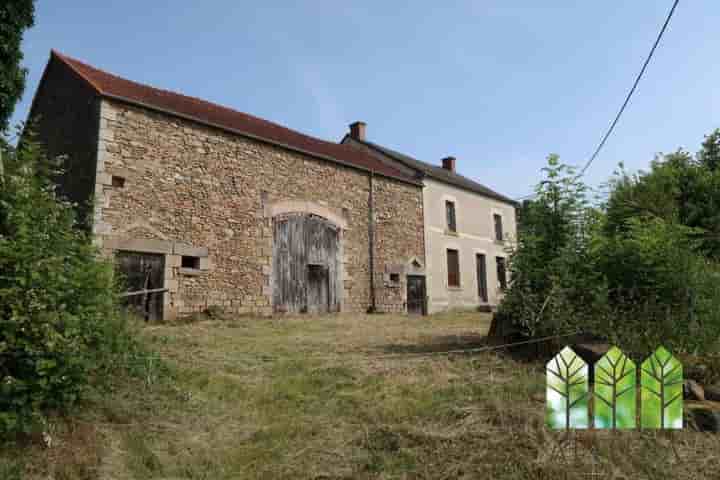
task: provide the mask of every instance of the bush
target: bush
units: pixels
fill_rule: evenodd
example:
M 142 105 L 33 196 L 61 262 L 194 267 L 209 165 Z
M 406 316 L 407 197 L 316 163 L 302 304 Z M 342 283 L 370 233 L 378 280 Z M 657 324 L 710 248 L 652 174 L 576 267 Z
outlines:
M 510 258 L 511 286 L 498 310 L 498 318 L 520 327 L 526 335 L 535 336 L 581 332 L 603 337 L 629 353 L 644 357 L 661 345 L 676 352 L 703 354 L 717 350 L 720 331 L 720 269 L 713 257 L 707 255 L 707 236 L 702 228 L 683 224 L 679 220 L 678 207 L 655 205 L 655 214 L 646 208 L 637 210 L 634 203 L 627 201 L 632 181 L 626 176 L 613 183 L 608 204 L 593 208 L 586 199 L 585 188 L 570 169 L 559 164 L 553 155 L 546 170 L 546 178 L 537 188 L 537 199 L 524 204 L 519 217 L 519 241 Z M 654 166 L 667 176 L 669 169 L 657 162 Z M 662 188 L 653 186 L 651 190 L 661 192 Z M 668 160 L 677 163 L 676 154 Z
M 93 376 L 120 368 L 114 357 L 134 343 L 127 327 L 127 320 L 120 316 L 116 302 L 112 265 L 100 259 L 87 234 L 76 221 L 73 206 L 58 197 L 52 183 L 53 175 L 57 173 L 35 144 L 27 142 L 4 156 L 4 171 L 0 178 L 0 435 L 30 431 L 48 410 L 62 410 L 76 402 Z

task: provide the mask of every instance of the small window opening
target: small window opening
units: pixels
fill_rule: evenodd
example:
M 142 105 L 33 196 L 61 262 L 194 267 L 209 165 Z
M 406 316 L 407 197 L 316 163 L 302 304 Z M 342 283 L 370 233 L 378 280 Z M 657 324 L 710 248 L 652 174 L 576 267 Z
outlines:
M 447 262 L 448 284 L 449 287 L 460 287 L 459 254 L 458 250 L 451 249 L 447 249 Z
M 113 175 L 111 180 L 112 182 L 112 186 L 116 188 L 124 188 L 125 182 L 125 178 L 123 177 Z
M 395 284 L 400 283 L 400 274 L 398 273 L 391 273 L 389 277 L 390 281 L 390 282 Z
M 497 269 L 497 277 L 499 285 L 501 290 L 506 290 L 507 286 L 506 269 L 505 258 L 501 257 L 496 257 Z
M 503 240 L 503 230 L 502 219 L 501 215 L 497 214 L 494 214 L 493 216 L 494 222 L 495 234 L 495 238 L 498 242 Z
M 446 201 L 446 212 L 447 230 L 450 232 L 456 232 L 456 222 L 455 203 L 451 201 Z
M 181 268 L 196 269 L 200 269 L 200 258 L 192 256 L 182 256 L 181 263 Z

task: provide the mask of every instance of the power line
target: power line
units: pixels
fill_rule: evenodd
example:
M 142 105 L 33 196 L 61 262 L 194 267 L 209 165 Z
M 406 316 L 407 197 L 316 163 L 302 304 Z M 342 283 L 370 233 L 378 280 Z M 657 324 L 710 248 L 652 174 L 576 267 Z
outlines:
M 626 96 L 625 100 L 608 130 L 602 139 L 600 143 L 591 157 L 579 173 L 581 177 L 593 162 L 605 144 L 607 140 L 612 133 L 637 87 L 648 65 L 651 60 L 658 45 L 662 38 L 680 0 L 675 0 L 665 21 L 651 49 L 649 54 L 644 63 L 632 87 Z
M 642 67 L 617 114 L 613 121 L 592 155 L 580 171 L 578 178 L 584 174 L 597 157 L 607 141 L 625 110 L 629 102 L 645 72 L 667 28 L 680 0 L 675 0 L 659 33 Z M 530 194 L 514 199 L 521 200 L 532 197 L 536 194 Z

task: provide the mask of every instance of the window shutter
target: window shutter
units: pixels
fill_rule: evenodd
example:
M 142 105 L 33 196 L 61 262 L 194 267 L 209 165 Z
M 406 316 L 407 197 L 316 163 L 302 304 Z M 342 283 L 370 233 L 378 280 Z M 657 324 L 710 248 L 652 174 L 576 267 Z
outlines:
M 486 258 L 484 254 L 476 254 L 477 267 L 478 295 L 481 301 L 486 302 L 488 301 L 487 280 L 486 262 Z
M 446 201 L 446 211 L 447 227 L 449 231 L 454 232 L 456 231 L 456 223 L 455 206 L 454 202 L 450 201 Z
M 459 266 L 459 255 L 457 250 L 447 249 L 447 256 L 448 286 L 453 287 L 460 287 Z
M 503 232 L 502 219 L 501 215 L 497 214 L 493 214 L 494 219 L 495 233 L 496 240 L 503 240 Z

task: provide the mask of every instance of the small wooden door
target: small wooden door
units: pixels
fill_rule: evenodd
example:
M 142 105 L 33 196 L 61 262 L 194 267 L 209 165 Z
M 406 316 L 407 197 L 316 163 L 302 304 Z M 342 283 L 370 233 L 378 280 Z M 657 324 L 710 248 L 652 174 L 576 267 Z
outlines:
M 420 275 L 407 275 L 407 310 L 409 314 L 415 314 L 426 315 L 426 298 L 425 277 Z
M 329 283 L 328 272 L 328 268 L 323 265 L 316 265 L 312 264 L 308 266 L 307 306 L 308 313 L 327 313 L 330 309 Z
M 116 254 L 116 268 L 125 283 L 125 291 L 132 292 L 154 289 L 160 289 L 164 287 L 164 255 L 121 251 Z M 163 292 L 157 292 L 149 294 L 132 296 L 123 298 L 126 304 L 146 320 L 163 320 Z

